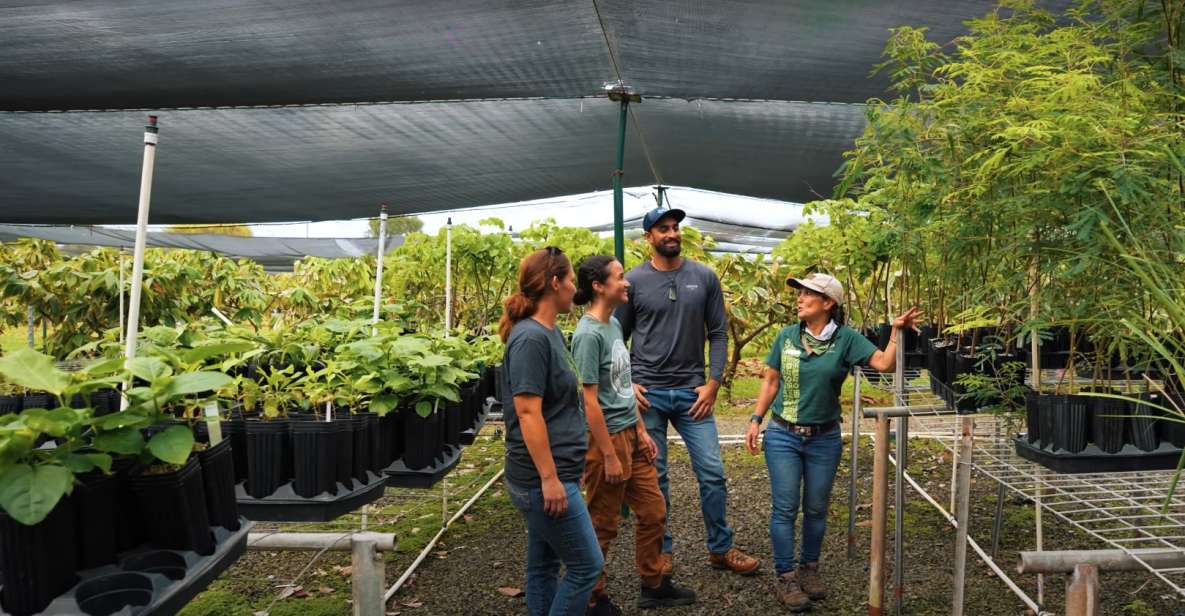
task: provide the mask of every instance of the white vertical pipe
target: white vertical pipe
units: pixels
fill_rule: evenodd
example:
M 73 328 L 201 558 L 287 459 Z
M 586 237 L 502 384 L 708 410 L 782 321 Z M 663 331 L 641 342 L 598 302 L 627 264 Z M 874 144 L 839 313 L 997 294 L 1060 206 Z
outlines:
M 125 351 L 125 358 L 130 359 L 135 357 L 138 335 L 143 276 L 143 270 L 148 216 L 149 212 L 156 147 L 158 140 L 157 117 L 149 114 L 144 136 L 144 153 L 137 221 L 137 227 L 133 261 L 132 287 L 129 302 Z M 127 408 L 127 398 L 122 398 L 121 409 Z
M 453 301 L 452 278 L 452 221 L 450 216 L 447 220 L 446 235 L 446 272 L 445 291 L 446 295 L 445 304 L 445 335 L 448 336 L 452 328 L 452 305 Z
M 29 348 L 32 349 L 35 347 L 35 312 L 33 307 L 29 306 L 27 309 L 27 343 Z
M 122 247 L 119 252 L 119 258 L 118 262 L 119 272 L 119 287 L 118 291 L 119 299 L 119 338 L 123 339 L 125 335 L 125 302 L 124 295 L 126 283 L 125 282 L 125 257 Z
M 386 204 L 381 204 L 379 237 L 376 261 L 376 273 L 374 289 L 374 300 L 372 320 L 372 335 L 377 335 L 377 323 L 380 317 L 382 279 L 385 251 L 385 244 L 388 216 Z

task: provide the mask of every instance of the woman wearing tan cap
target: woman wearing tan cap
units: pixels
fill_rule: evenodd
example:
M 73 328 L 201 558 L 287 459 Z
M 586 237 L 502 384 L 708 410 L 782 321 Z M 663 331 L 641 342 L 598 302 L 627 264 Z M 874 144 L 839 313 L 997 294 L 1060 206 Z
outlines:
M 921 311 L 914 307 L 893 321 L 893 334 L 885 350 L 878 350 L 870 341 L 844 324 L 842 284 L 830 275 L 817 273 L 801 278 L 791 278 L 786 283 L 798 290 L 797 307 L 798 323 L 781 329 L 766 359 L 767 367 L 755 409 L 746 434 L 746 445 L 751 454 L 757 455 L 760 426 L 770 409 L 772 420 L 765 432 L 763 447 L 771 483 L 772 505 L 770 528 L 776 572 L 775 593 L 779 601 L 793 612 L 807 611 L 814 601 L 825 599 L 826 589 L 819 572 L 819 560 L 832 486 L 842 452 L 840 392 L 847 376 L 855 365 L 866 365 L 883 373 L 894 370 L 898 331 L 906 327 L 914 328 Z M 796 518 L 801 507 L 803 517 L 800 553 L 796 553 Z

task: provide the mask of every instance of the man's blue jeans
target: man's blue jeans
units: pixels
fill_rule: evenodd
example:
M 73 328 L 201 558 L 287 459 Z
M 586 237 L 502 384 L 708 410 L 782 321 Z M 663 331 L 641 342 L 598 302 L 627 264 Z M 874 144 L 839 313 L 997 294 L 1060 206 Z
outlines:
M 604 567 L 603 555 L 577 482 L 564 482 L 568 504 L 567 511 L 556 519 L 544 512 L 542 489 L 524 487 L 506 480 L 505 485 L 512 502 L 522 513 L 528 529 L 528 542 L 526 596 L 528 612 L 531 616 L 583 616 L 586 612 L 591 593 L 599 578 Z M 562 581 L 559 576 L 561 562 L 567 569 Z
M 659 486 L 666 501 L 669 521 L 670 504 L 668 470 L 668 449 L 667 438 L 668 424 L 673 425 L 687 446 L 700 491 L 701 508 L 705 524 L 708 550 L 712 553 L 723 554 L 732 548 L 733 532 L 726 522 L 727 497 L 724 471 L 715 416 L 711 415 L 699 421 L 693 420 L 688 412 L 697 398 L 695 391 L 690 389 L 650 389 L 645 395 L 651 406 L 643 415 L 648 432 L 658 447 L 656 463 Z M 663 553 L 670 553 L 674 550 L 668 522 L 663 541 Z
M 800 563 L 818 562 L 825 533 L 830 496 L 842 451 L 842 436 L 838 425 L 828 433 L 812 437 L 803 437 L 772 421 L 764 433 L 763 448 L 771 484 L 772 504 L 770 526 L 776 573 L 780 575 L 795 569 L 796 545 L 796 519 L 801 505 L 803 521 L 802 541 Z

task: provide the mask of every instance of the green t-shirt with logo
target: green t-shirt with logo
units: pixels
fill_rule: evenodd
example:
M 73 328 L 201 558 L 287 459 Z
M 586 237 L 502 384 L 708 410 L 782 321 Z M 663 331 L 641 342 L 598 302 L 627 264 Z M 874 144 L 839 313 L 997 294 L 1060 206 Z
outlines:
M 779 388 L 771 407 L 773 413 L 791 423 L 817 425 L 839 419 L 841 415 L 839 399 L 843 383 L 853 366 L 867 363 L 877 349 L 868 339 L 846 326 L 839 326 L 825 345 L 810 345 L 816 353 L 808 353 L 802 343 L 801 323 L 781 329 L 777 336 L 766 359 L 766 365 L 782 374 Z
M 604 323 L 586 314 L 579 322 L 573 336 L 573 355 L 578 373 L 583 384 L 598 384 L 598 398 L 609 433 L 613 434 L 634 426 L 637 421 L 636 400 L 631 381 L 630 354 L 625 345 L 621 325 L 615 317 L 611 317 L 609 323 Z

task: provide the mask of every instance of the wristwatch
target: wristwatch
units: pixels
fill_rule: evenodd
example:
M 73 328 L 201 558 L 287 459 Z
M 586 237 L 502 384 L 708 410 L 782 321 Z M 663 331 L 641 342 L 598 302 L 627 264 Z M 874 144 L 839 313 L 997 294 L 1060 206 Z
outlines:
M 757 414 L 756 413 L 752 415 L 751 414 L 750 421 L 755 421 L 760 425 L 762 424 L 764 417 L 763 415 Z

